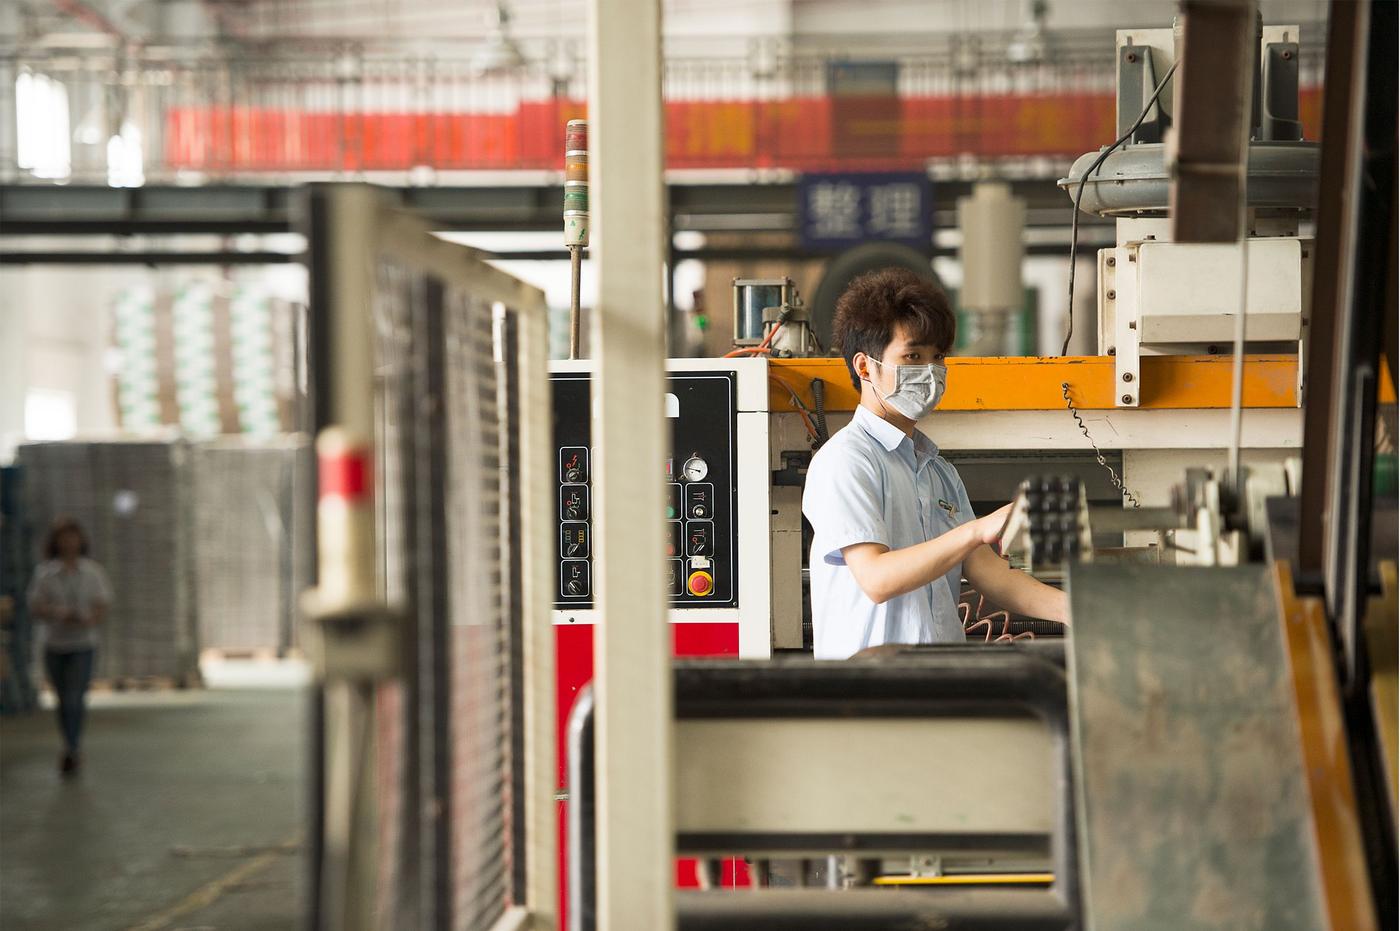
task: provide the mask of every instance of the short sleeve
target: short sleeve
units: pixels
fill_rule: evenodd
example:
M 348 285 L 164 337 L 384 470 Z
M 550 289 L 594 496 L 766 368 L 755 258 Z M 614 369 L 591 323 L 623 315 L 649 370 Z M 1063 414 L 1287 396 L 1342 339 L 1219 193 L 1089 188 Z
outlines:
M 98 563 L 90 561 L 86 564 L 88 572 L 89 584 L 91 588 L 90 594 L 93 601 L 106 605 L 110 605 L 112 598 L 112 593 L 106 572 Z
M 890 547 L 890 536 L 885 517 L 884 483 L 877 466 L 859 452 L 828 444 L 814 459 L 809 469 L 803 496 L 803 512 L 814 529 L 814 550 L 830 565 L 844 565 L 841 550 L 845 547 L 861 543 L 877 543 Z
M 41 563 L 36 569 L 26 594 L 26 601 L 31 612 L 35 611 L 40 601 L 46 600 L 49 596 L 47 591 L 52 573 L 49 563 Z

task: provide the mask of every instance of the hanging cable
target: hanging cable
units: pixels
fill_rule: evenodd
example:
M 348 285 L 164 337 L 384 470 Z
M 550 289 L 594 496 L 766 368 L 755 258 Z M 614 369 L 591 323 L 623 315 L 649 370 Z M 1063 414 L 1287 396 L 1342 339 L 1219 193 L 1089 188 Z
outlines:
M 1115 470 L 1108 464 L 1105 457 L 1091 436 L 1085 422 L 1071 400 L 1070 393 L 1070 386 L 1068 382 L 1062 382 L 1062 392 L 1067 408 L 1073 417 L 1081 432 L 1092 448 L 1096 456 L 1098 464 L 1108 472 L 1113 487 L 1119 491 L 1122 497 L 1130 503 L 1133 508 L 1140 508 L 1140 501 L 1126 486 Z
M 1152 95 L 1131 127 L 1101 153 L 1081 177 L 1074 201 L 1072 215 L 1070 261 L 1066 334 L 1060 355 L 1066 355 L 1073 332 L 1073 319 L 1078 228 L 1081 201 L 1088 178 L 1098 170 L 1109 155 L 1132 136 L 1141 125 L 1157 101 L 1161 93 L 1179 65 L 1180 58 L 1171 66 L 1156 87 Z
M 826 420 L 825 401 L 825 383 L 819 378 L 814 378 L 811 382 L 810 388 L 814 404 L 814 421 L 819 434 L 819 442 L 823 444 L 830 438 Z

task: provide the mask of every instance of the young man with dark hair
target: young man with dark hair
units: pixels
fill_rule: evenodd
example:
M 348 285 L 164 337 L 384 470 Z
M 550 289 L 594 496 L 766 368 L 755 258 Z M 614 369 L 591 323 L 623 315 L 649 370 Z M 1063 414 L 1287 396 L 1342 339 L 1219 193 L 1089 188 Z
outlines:
M 964 641 L 957 605 L 963 575 L 991 602 L 1018 613 L 1066 623 L 1068 612 L 1066 595 L 1012 568 L 991 548 L 1006 522 L 1010 505 L 979 519 L 973 513 L 961 478 L 916 425 L 938 405 L 947 383 L 945 357 L 954 342 L 956 321 L 945 294 L 910 270 L 889 268 L 856 278 L 836 303 L 833 340 L 839 346 L 861 399 L 852 421 L 829 440 L 811 461 L 803 498 L 803 511 L 816 532 L 809 560 L 816 659 L 841 659 L 867 648 L 888 643 L 920 644 Z

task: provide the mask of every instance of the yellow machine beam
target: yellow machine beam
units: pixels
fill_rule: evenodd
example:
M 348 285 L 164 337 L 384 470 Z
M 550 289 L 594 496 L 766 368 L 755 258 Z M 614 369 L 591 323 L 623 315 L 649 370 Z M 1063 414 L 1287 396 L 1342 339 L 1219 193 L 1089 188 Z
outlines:
M 1031 357 L 949 358 L 948 390 L 939 410 L 967 411 L 1060 410 L 1065 406 L 1061 385 L 1068 382 L 1074 404 L 1082 410 L 1115 409 L 1115 397 L 1125 392 L 1115 381 L 1114 358 L 1106 356 L 1046 358 Z M 1142 358 L 1141 409 L 1224 409 L 1230 406 L 1232 383 L 1231 357 L 1223 356 L 1151 356 Z M 826 359 L 773 359 L 770 364 L 770 410 L 795 411 L 789 388 L 811 404 L 810 383 L 817 378 L 826 384 L 825 406 L 828 411 L 853 411 L 860 398 L 850 383 L 844 360 Z M 1245 362 L 1244 405 L 1249 408 L 1296 408 L 1297 355 L 1250 355 Z M 1381 402 L 1395 402 L 1395 393 L 1387 378 L 1382 380 Z

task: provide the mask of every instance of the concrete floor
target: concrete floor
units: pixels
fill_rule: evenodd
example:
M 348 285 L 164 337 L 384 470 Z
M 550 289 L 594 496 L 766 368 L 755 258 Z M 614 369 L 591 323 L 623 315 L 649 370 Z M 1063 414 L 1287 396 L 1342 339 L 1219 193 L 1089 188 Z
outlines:
M 52 710 L 0 719 L 0 928 L 10 931 L 117 929 L 208 931 L 227 929 L 293 929 L 302 914 L 303 694 L 283 676 L 259 687 L 217 687 L 204 690 L 92 695 L 84 743 L 85 766 L 79 777 L 64 781 L 56 771 L 60 743 Z

